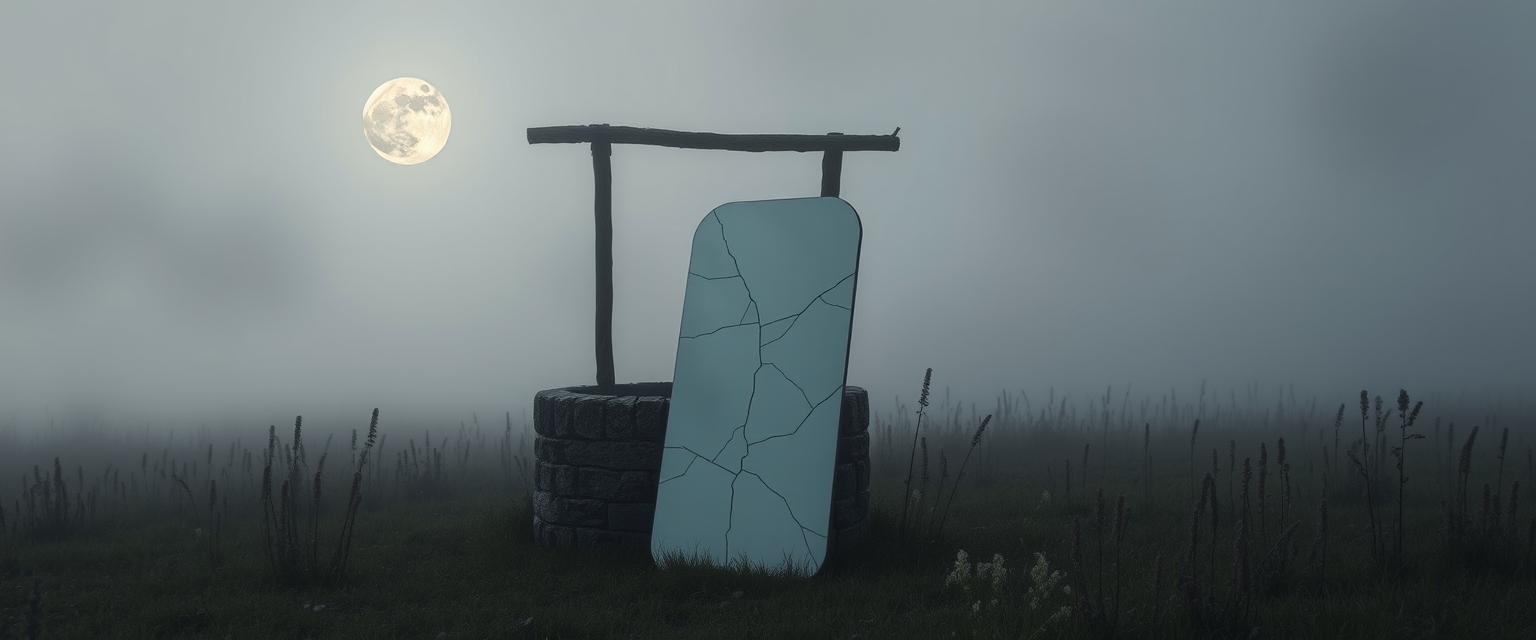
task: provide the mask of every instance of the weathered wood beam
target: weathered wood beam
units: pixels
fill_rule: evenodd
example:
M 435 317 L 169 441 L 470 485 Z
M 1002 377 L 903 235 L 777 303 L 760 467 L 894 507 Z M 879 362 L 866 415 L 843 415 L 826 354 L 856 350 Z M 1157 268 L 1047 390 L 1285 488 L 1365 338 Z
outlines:
M 610 388 L 615 385 L 615 371 L 612 336 L 613 285 L 612 262 L 612 204 L 611 145 L 606 142 L 592 142 L 591 147 L 594 172 L 594 215 L 596 236 L 595 251 L 595 265 L 596 283 L 595 352 L 597 363 L 597 383 L 599 387 Z
M 701 132 L 689 132 L 600 124 L 527 128 L 527 137 L 530 144 L 553 143 L 582 143 L 605 142 L 612 144 L 636 144 L 679 148 L 759 152 L 782 151 L 811 152 L 842 151 L 899 151 L 900 140 L 894 133 L 890 135 L 812 135 L 790 134 L 725 134 Z

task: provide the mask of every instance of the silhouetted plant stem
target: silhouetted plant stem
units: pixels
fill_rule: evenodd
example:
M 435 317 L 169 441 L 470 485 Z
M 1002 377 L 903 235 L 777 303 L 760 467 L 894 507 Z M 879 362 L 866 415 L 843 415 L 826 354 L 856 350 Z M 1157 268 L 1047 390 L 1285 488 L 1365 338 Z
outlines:
M 901 523 L 901 543 L 905 542 L 907 527 L 907 519 L 908 507 L 912 501 L 911 484 L 919 433 L 920 433 L 925 410 L 929 405 L 928 398 L 931 380 L 932 368 L 928 368 L 925 373 L 919 401 L 920 408 L 917 413 L 918 417 L 914 431 L 912 446 L 909 455 L 909 467 L 905 482 L 903 497 L 903 509 Z
M 373 447 L 377 433 L 379 411 L 376 407 L 373 411 L 367 438 L 358 458 L 358 465 L 355 470 L 347 508 L 337 549 L 330 568 L 332 582 L 340 582 L 344 576 L 345 568 L 348 559 L 357 511 L 362 501 L 362 479 L 369 452 Z
M 1374 510 L 1374 497 L 1372 477 L 1370 473 L 1370 453 L 1369 449 L 1371 437 L 1366 428 L 1369 406 L 1369 396 L 1367 391 L 1361 390 L 1360 401 L 1362 417 L 1362 442 L 1363 448 L 1360 456 L 1355 460 L 1364 481 L 1367 500 L 1368 511 L 1370 515 L 1371 541 L 1373 562 L 1379 565 L 1381 557 L 1381 547 L 1379 539 L 1379 531 Z
M 956 477 L 956 481 L 952 487 L 950 495 L 946 503 L 940 520 L 939 531 L 941 533 L 958 487 L 965 474 L 965 469 L 974 450 L 979 443 L 992 416 L 988 414 L 982 421 L 974 434 L 969 448 Z
M 1409 397 L 1406 390 L 1400 390 L 1398 405 L 1400 416 L 1400 444 L 1394 451 L 1399 479 L 1398 486 L 1399 490 L 1397 531 L 1394 543 L 1394 561 L 1398 567 L 1402 567 L 1403 559 L 1402 545 L 1404 534 L 1404 500 L 1406 483 L 1408 479 L 1405 474 L 1406 442 L 1412 439 L 1423 439 L 1423 434 L 1408 434 L 1408 429 L 1412 427 L 1424 403 L 1420 401 L 1408 412 Z

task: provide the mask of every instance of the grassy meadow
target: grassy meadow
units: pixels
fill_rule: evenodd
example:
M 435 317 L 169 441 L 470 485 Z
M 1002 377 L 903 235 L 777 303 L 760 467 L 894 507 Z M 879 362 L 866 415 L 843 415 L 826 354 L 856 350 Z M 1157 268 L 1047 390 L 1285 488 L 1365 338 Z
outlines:
M 988 412 L 933 399 L 925 376 L 917 404 L 871 412 L 871 538 L 810 578 L 739 572 L 686 563 L 658 570 L 649 559 L 545 549 L 532 544 L 532 432 L 526 423 L 399 426 L 375 410 L 369 429 L 334 431 L 301 422 L 229 432 L 0 430 L 0 637 L 11 638 L 1206 638 L 1525 638 L 1536 628 L 1536 505 L 1519 493 L 1536 485 L 1532 415 L 1481 409 L 1453 424 L 1448 408 L 1387 391 L 1332 406 L 1280 396 L 1261 400 L 1257 388 L 1198 396 L 1056 398 L 1007 394 Z

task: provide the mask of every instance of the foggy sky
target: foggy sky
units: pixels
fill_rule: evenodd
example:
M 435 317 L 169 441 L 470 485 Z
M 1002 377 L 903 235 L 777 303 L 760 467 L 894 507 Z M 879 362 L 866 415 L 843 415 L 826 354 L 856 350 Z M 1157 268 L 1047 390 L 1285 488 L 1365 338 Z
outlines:
M 1528 393 L 1535 382 L 1536 259 L 1536 4 L 1400 2 L 1337 3 L 773 2 L 357 3 L 5 3 L 0 6 L 0 114 L 7 124 L 0 183 L 0 425 L 98 419 L 120 425 L 195 423 L 362 425 L 377 406 L 385 422 L 520 419 L 537 390 L 594 383 L 592 168 L 586 145 L 527 145 L 527 127 L 595 123 L 731 133 L 888 133 L 901 126 L 901 151 L 846 153 L 841 194 L 861 215 L 864 233 L 847 383 L 868 388 L 877 412 L 914 400 L 927 366 L 937 387 L 988 409 L 1003 390 L 1101 395 L 1108 384 L 1137 396 L 1258 385 L 1269 396 L 1284 384 L 1328 407 L 1359 393 Z M 818 195 L 819 154 L 758 154 L 620 146 L 614 149 L 615 364 L 619 382 L 671 380 L 691 236 L 701 217 L 723 202 Z M 421 166 L 393 166 L 371 151 L 360 130 L 361 105 L 375 86 L 403 75 L 435 84 L 454 111 L 446 149 Z

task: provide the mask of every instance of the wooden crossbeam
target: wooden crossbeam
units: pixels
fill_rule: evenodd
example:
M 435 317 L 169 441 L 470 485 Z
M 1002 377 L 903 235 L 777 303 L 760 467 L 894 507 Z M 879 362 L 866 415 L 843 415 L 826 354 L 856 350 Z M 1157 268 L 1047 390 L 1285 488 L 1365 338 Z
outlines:
M 595 124 L 528 128 L 527 137 L 529 144 L 564 143 L 587 143 L 591 145 L 594 174 L 594 195 L 596 291 L 595 348 L 598 388 L 612 388 L 615 384 L 612 342 L 612 193 L 611 154 L 613 144 L 633 144 L 692 149 L 762 152 L 778 151 L 823 152 L 821 196 L 839 197 L 843 153 L 849 151 L 899 151 L 899 127 L 889 135 L 844 135 L 836 132 L 823 135 L 780 134 L 722 134 Z
M 842 135 L 838 134 L 816 135 L 788 134 L 727 134 L 700 132 L 690 132 L 598 124 L 528 128 L 527 135 L 529 144 L 558 143 L 587 143 L 634 144 L 680 148 L 753 152 L 788 151 L 802 152 L 851 151 L 899 151 L 900 141 L 895 133 L 888 135 Z

